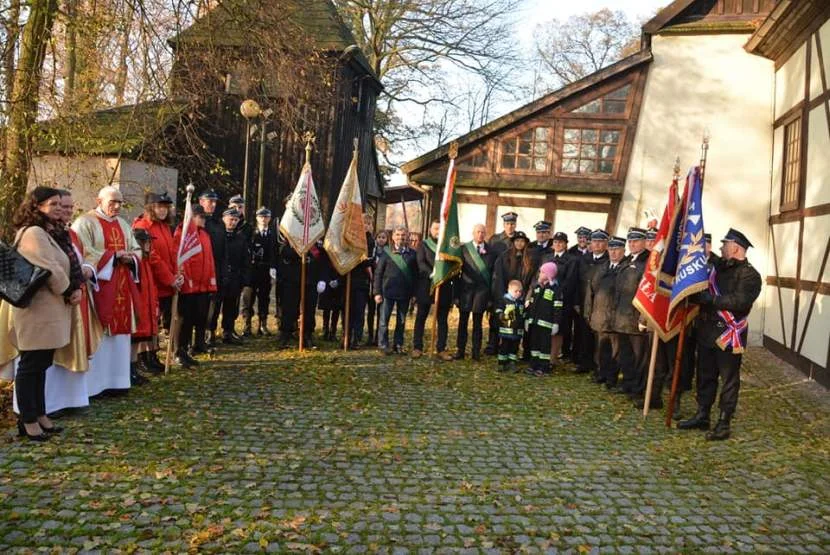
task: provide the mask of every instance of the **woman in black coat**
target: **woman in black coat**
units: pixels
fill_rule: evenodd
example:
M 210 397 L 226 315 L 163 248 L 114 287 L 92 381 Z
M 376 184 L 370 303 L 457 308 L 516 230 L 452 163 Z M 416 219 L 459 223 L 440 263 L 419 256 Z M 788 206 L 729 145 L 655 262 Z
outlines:
M 527 248 L 529 241 L 524 232 L 518 231 L 512 236 L 512 246 L 498 257 L 494 267 L 491 294 L 494 299 L 501 298 L 507 291 L 507 286 L 511 280 L 520 280 L 523 285 L 523 294 L 527 294 L 538 270 L 539 262 L 538 257 Z

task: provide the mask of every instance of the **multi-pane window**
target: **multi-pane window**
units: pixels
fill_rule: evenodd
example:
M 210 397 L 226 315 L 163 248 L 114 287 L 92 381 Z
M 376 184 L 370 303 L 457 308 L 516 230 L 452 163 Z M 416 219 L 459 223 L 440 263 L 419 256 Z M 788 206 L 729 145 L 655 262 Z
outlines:
M 547 170 L 547 163 L 550 144 L 550 128 L 544 127 L 538 127 L 502 141 L 501 169 L 507 169 L 528 170 L 542 172 Z
M 473 154 L 464 159 L 461 164 L 465 166 L 476 168 L 489 168 L 489 159 L 488 154 L 486 149 L 479 149 L 481 150 L 476 150 Z
M 627 100 L 631 90 L 631 84 L 619 88 L 609 93 L 604 96 L 591 101 L 573 110 L 575 113 L 598 114 L 602 113 L 607 114 L 623 114 L 626 108 Z
M 782 185 L 780 210 L 790 210 L 797 209 L 799 205 L 801 153 L 801 119 L 797 118 L 785 126 L 784 131 L 784 138 L 783 181 Z
M 562 166 L 562 173 L 577 174 L 612 174 L 614 170 L 621 134 L 620 130 L 564 128 Z

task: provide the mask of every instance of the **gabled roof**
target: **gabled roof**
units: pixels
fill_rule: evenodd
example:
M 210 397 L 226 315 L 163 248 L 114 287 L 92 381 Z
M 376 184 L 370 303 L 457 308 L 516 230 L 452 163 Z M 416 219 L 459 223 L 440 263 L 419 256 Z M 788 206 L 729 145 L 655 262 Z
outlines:
M 294 25 L 305 35 L 311 39 L 315 47 L 325 52 L 343 52 L 357 43 L 350 29 L 344 22 L 331 0 L 282 0 L 278 8 L 285 10 L 285 20 Z M 170 40 L 170 44 L 187 43 L 209 43 L 216 46 L 241 47 L 251 46 L 251 36 L 247 29 L 241 27 L 241 20 L 233 14 L 245 11 L 250 0 L 224 0 Z M 364 54 L 359 49 L 352 54 L 352 58 L 370 75 L 379 82 Z M 263 5 L 269 0 L 261 0 Z
M 741 0 L 736 4 L 726 6 L 711 0 L 674 0 L 643 25 L 642 30 L 644 38 L 665 31 L 680 33 L 721 32 L 751 32 L 755 30 L 760 22 L 770 12 L 770 5 L 780 0 L 757 0 L 752 8 L 745 10 Z
M 114 154 L 133 154 L 150 141 L 159 136 L 170 126 L 175 124 L 185 115 L 190 103 L 181 101 L 167 100 L 157 100 L 96 111 L 81 116 L 60 118 L 39 122 L 34 147 L 35 153 L 56 153 L 103 155 Z
M 830 17 L 830 4 L 825 0 L 781 0 L 750 38 L 744 48 L 749 52 L 776 61 L 784 59 L 794 48 L 800 46 L 807 32 L 816 29 Z
M 460 149 L 474 142 L 498 133 L 503 129 L 522 120 L 533 116 L 539 112 L 549 108 L 601 82 L 623 73 L 644 63 L 648 63 L 653 59 L 650 50 L 642 50 L 577 81 L 563 87 L 459 137 L 452 142 L 457 142 Z M 437 160 L 447 156 L 449 149 L 450 142 L 402 165 L 402 169 L 405 173 L 409 174 Z

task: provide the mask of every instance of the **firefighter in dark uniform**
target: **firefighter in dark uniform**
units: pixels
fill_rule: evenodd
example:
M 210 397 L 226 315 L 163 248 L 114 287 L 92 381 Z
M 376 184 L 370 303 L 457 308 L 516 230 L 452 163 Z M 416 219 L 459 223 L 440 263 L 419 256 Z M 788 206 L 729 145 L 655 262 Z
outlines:
M 716 398 L 719 378 L 721 382 L 719 406 L 720 414 L 715 428 L 706 435 L 706 440 L 724 440 L 730 437 L 730 424 L 737 407 L 740 384 L 740 367 L 748 333 L 747 319 L 754 302 L 760 294 L 762 283 L 760 274 L 746 259 L 747 249 L 753 246 L 744 234 L 731 228 L 722 241 L 721 252 L 723 257 L 715 263 L 710 274 L 709 290 L 697 294 L 691 299 L 701 306 L 697 326 L 698 371 L 697 396 L 698 409 L 693 418 L 678 423 L 678 429 L 709 429 L 710 412 Z
M 614 330 L 618 337 L 619 345 L 618 360 L 623 377 L 623 380 L 615 392 L 635 396 L 642 393 L 644 381 L 643 374 L 647 371 L 649 355 L 648 335 L 640 329 L 640 314 L 632 303 L 646 267 L 649 253 L 645 249 L 645 229 L 633 227 L 628 230 L 627 238 L 630 252 L 628 257 L 624 259 L 616 278 Z
M 480 223 L 473 227 L 473 240 L 464 245 L 462 251 L 463 262 L 461 278 L 456 281 L 460 314 L 458 328 L 455 359 L 460 360 L 465 357 L 468 335 L 468 324 L 471 314 L 473 323 L 471 357 L 475 360 L 479 360 L 483 338 L 483 327 L 482 322 L 485 311 L 492 308 L 491 280 L 495 256 L 485 242 L 486 227 Z
M 215 274 L 217 282 L 217 291 L 210 295 L 207 328 L 205 343 L 207 347 L 213 346 L 216 338 L 216 331 L 221 308 L 221 292 L 222 260 L 224 259 L 225 227 L 222 221 L 222 212 L 216 209 L 220 198 L 215 190 L 211 189 L 203 192 L 199 195 L 199 203 L 205 211 L 205 224 L 204 228 L 210 239 L 213 253 L 215 268 Z M 201 338 L 197 338 L 196 345 L 200 344 Z
M 577 302 L 573 308 L 577 313 L 575 317 L 575 334 L 582 337 L 580 347 L 576 352 L 574 359 L 578 373 L 586 373 L 591 372 L 591 377 L 594 382 L 600 383 L 596 360 L 597 344 L 597 336 L 590 324 L 591 313 L 588 308 L 591 292 L 591 283 L 596 272 L 603 268 L 608 259 L 607 251 L 609 236 L 605 230 L 597 229 L 591 233 L 590 252 L 583 255 L 578 259 L 577 282 Z
M 246 220 L 246 210 L 244 198 L 240 195 L 234 195 L 228 200 L 228 208 L 234 208 L 240 213 L 240 220 L 237 226 L 237 230 L 245 237 L 246 241 L 250 242 L 254 231 L 251 223 Z
M 425 325 L 429 315 L 430 309 L 434 301 L 434 296 L 431 292 L 432 276 L 440 227 L 440 221 L 433 221 L 430 226 L 428 237 L 419 244 L 416 251 L 416 258 L 418 270 L 417 286 L 415 296 L 417 311 L 414 325 L 412 358 L 418 358 L 423 355 Z M 453 293 L 453 281 L 447 281 L 441 285 L 438 296 L 437 317 L 437 326 L 436 357 L 444 361 L 452 360 L 452 355 L 446 351 L 448 332 L 448 316 L 452 305 Z
M 242 343 L 241 338 L 234 333 L 234 325 L 239 313 L 239 303 L 243 284 L 247 283 L 249 279 L 250 254 L 248 248 L 249 244 L 242 233 L 236 230 L 240 214 L 235 208 L 229 208 L 223 212 L 223 221 L 225 225 L 224 254 L 222 261 L 222 273 L 220 291 L 221 295 L 223 342 L 227 344 L 238 345 Z
M 531 242 L 528 248 L 536 252 L 540 258 L 551 251 L 552 247 L 551 232 L 552 225 L 551 222 L 544 221 L 540 221 L 533 225 L 536 233 L 536 240 Z
M 577 243 L 568 249 L 568 253 L 575 258 L 579 258 L 584 255 L 589 253 L 591 250 L 590 245 L 592 230 L 586 227 L 582 226 L 575 231 L 577 238 Z
M 657 238 L 658 232 L 658 228 L 651 227 L 646 230 L 646 237 L 645 248 L 649 251 L 653 250 Z
M 512 246 L 512 239 L 516 231 L 518 214 L 514 212 L 507 212 L 501 216 L 503 223 L 503 231 L 494 235 L 489 238 L 487 243 L 488 251 L 492 253 L 494 260 L 507 250 Z M 495 355 L 498 347 L 498 334 L 499 322 L 496 317 L 495 310 L 490 310 L 488 341 L 485 350 L 485 354 L 490 355 Z M 495 292 L 493 298 L 499 300 L 505 291 Z
M 375 243 L 371 230 L 372 220 L 365 217 L 364 224 L 366 228 L 367 250 L 367 257 L 350 272 L 350 280 L 349 335 L 349 349 L 357 350 L 363 341 L 364 323 L 366 319 L 367 309 L 371 288 L 371 283 L 373 275 Z
M 617 276 L 621 268 L 625 253 L 625 239 L 621 237 L 611 237 L 607 242 L 608 250 L 603 262 L 599 261 L 593 275 L 586 298 L 585 309 L 589 324 L 596 336 L 598 369 L 596 382 L 605 384 L 607 389 L 612 390 L 616 387 L 619 374 L 618 352 L 619 348 L 619 335 L 613 332 L 616 309 L 616 290 Z
M 250 285 L 245 287 L 242 294 L 242 314 L 244 321 L 243 337 L 251 336 L 252 330 L 253 305 L 256 300 L 258 320 L 257 334 L 270 335 L 267 325 L 270 301 L 271 281 L 276 278 L 277 254 L 277 239 L 276 232 L 270 224 L 272 215 L 269 209 L 263 207 L 256 211 L 257 229 L 253 233 L 249 245 L 251 258 L 250 273 Z

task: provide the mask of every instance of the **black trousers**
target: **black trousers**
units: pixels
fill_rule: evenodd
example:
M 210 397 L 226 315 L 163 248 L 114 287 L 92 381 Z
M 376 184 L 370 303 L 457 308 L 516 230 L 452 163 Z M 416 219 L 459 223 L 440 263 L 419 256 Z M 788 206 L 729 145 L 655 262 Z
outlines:
M 717 393 L 719 378 L 721 382 L 721 390 L 719 402 L 719 409 L 725 418 L 730 419 L 734 414 L 737 407 L 740 385 L 740 368 L 742 360 L 742 355 L 723 351 L 713 343 L 709 345 L 698 343 L 698 370 L 697 401 L 700 409 L 707 411 L 711 410 Z
M 207 323 L 211 295 L 208 293 L 191 293 L 187 294 L 180 294 L 178 300 L 178 311 L 180 319 L 180 327 L 178 335 L 178 351 L 186 351 L 193 343 L 193 335 L 195 330 L 196 337 L 195 345 L 200 348 L 204 347 L 205 330 Z
M 377 344 L 377 331 L 374 324 L 379 320 L 379 305 L 375 302 L 374 298 L 371 294 L 367 294 L 366 312 L 366 319 L 368 338 L 368 342 L 371 344 Z
M 286 340 L 290 339 L 299 326 L 300 306 L 300 289 L 298 285 L 290 285 L 286 284 L 280 287 L 280 303 L 282 311 L 282 316 L 280 322 L 280 334 L 282 339 Z M 306 340 L 310 338 L 315 327 L 317 296 L 316 291 L 310 291 L 307 287 L 305 295 L 304 322 L 303 339 Z
M 216 329 L 217 331 L 219 317 L 221 313 L 223 296 L 221 291 L 218 291 L 209 295 L 209 305 L 208 324 L 207 329 L 215 335 Z
M 222 322 L 223 334 L 227 336 L 233 332 L 236 319 L 239 315 L 239 311 L 241 288 L 241 283 L 233 283 L 223 287 L 221 303 L 222 305 Z
M 53 363 L 54 349 L 20 351 L 18 365 L 15 376 L 15 389 L 20 417 L 24 423 L 35 423 L 38 417 L 46 415 L 45 402 L 45 393 L 46 371 Z
M 488 327 L 489 325 L 487 347 L 494 352 L 498 349 L 499 343 L 499 321 L 494 309 L 488 310 Z
M 250 321 L 253 315 L 254 302 L 256 302 L 257 311 L 257 315 L 261 323 L 266 323 L 269 312 L 271 285 L 271 279 L 268 267 L 253 269 L 251 277 L 251 285 L 247 287 L 243 288 L 241 314 L 246 321 Z
M 572 354 L 576 346 L 573 341 L 574 335 L 572 330 L 573 326 L 573 307 L 567 305 L 563 307 L 562 314 L 562 320 L 560 324 L 560 334 L 562 337 L 562 343 L 561 354 L 565 357 L 572 357 Z
M 649 353 L 648 349 L 649 343 L 647 334 L 633 334 L 619 333 L 619 353 L 618 360 L 623 379 L 620 385 L 622 389 L 628 393 L 637 394 L 643 391 L 645 379 L 644 375 L 647 371 Z
M 598 378 L 609 387 L 613 387 L 617 384 L 619 373 L 618 355 L 619 349 L 619 334 L 608 332 L 597 332 L 597 350 Z
M 516 363 L 519 346 L 522 340 L 522 337 L 509 337 L 499 336 L 498 357 L 498 363 L 501 368 L 511 363 Z
M 458 325 L 456 346 L 458 354 L 465 354 L 468 337 L 468 327 L 470 316 L 472 315 L 473 330 L 472 333 L 472 353 L 476 354 L 480 353 L 483 339 L 483 321 L 484 313 L 480 312 L 460 311 L 459 323 Z
M 588 323 L 582 316 L 578 314 L 574 316 L 574 340 L 572 350 L 572 359 L 577 365 L 579 370 L 584 371 L 597 371 L 596 356 L 596 348 L 597 340 L 596 335 L 590 327 Z
M 551 351 L 552 343 L 551 329 L 534 324 L 530 325 L 527 335 L 530 353 L 530 367 L 534 370 L 540 370 L 545 372 L 549 372 L 551 368 L 551 359 L 550 355 Z
M 363 341 L 363 330 L 366 317 L 367 304 L 369 300 L 369 289 L 356 288 L 351 291 L 350 297 L 349 330 L 349 339 L 351 344 L 355 344 Z M 369 335 L 371 337 L 372 331 L 370 326 Z M 375 304 L 373 298 L 371 303 Z M 370 308 L 370 313 L 374 310 Z
M 426 322 L 429 316 L 431 304 L 427 303 L 418 303 L 414 327 L 413 340 L 413 349 L 424 351 L 424 337 Z M 444 352 L 446 348 L 448 333 L 448 317 L 451 306 L 439 307 L 435 309 L 438 310 L 437 319 L 437 337 L 436 348 L 437 352 Z
M 663 387 L 670 389 L 674 372 L 675 360 L 680 336 L 676 336 L 667 342 L 659 341 L 655 370 L 655 374 L 652 391 L 652 398 L 659 398 Z M 690 391 L 694 372 L 694 342 L 687 337 L 684 341 L 684 351 L 681 357 L 681 371 L 678 392 Z M 647 372 L 643 383 L 643 391 L 645 388 L 647 378 Z M 651 347 L 649 344 L 649 353 Z
M 173 297 L 171 296 L 169 297 L 159 297 L 158 301 L 159 303 L 159 309 L 161 317 L 162 328 L 168 332 L 170 331 L 171 322 L 172 318 L 172 303 Z

